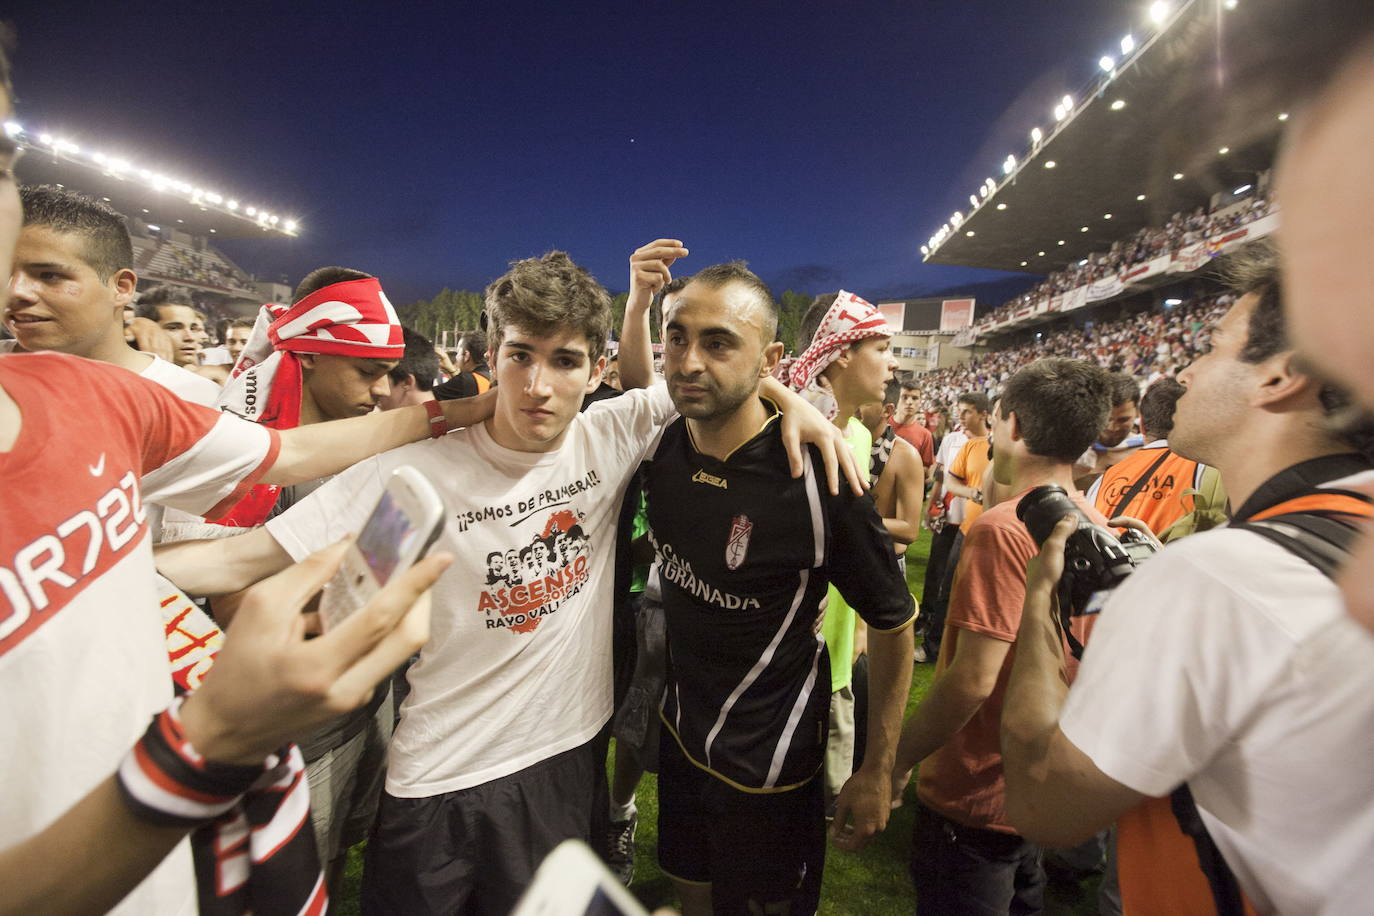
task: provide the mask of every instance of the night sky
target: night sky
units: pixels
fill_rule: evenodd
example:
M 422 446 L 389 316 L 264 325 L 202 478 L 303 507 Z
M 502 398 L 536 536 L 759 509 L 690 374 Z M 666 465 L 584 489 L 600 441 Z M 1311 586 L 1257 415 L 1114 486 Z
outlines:
M 19 1 L 3 13 L 17 28 L 16 81 L 19 121 L 301 218 L 302 237 L 223 244 L 246 269 L 296 280 L 312 267 L 335 263 L 377 273 L 397 303 L 431 296 L 443 287 L 479 289 L 513 259 L 563 247 L 613 290 L 625 289 L 628 252 L 656 236 L 681 237 L 693 251 L 684 273 L 726 258 L 744 258 L 775 287 L 817 292 L 842 286 L 871 298 L 916 294 L 1005 275 L 921 264 L 918 246 L 1011 151 L 1021 153 L 1030 126 L 1047 123 L 1054 101 L 1089 78 L 1098 56 L 1141 19 L 1144 1 L 887 2 L 579 3 L 319 4 L 65 3 Z

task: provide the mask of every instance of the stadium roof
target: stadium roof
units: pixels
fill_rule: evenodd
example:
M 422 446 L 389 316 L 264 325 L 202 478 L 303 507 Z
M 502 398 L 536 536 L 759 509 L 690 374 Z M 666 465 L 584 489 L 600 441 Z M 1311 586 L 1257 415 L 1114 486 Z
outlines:
M 1244 137 L 1231 140 L 1217 135 L 1229 91 L 1212 49 L 1226 17 L 1242 15 L 1233 4 L 1193 1 L 1172 12 L 1159 30 L 1144 38 L 1124 37 L 1120 61 L 1104 55 L 1099 76 L 1079 99 L 1065 98 L 1037 142 L 997 170 L 999 176 L 970 196 L 979 202 L 966 213 L 958 213 L 932 239 L 926 262 L 1043 274 L 1063 268 L 1148 226 L 1162 226 L 1173 213 L 1206 204 L 1212 194 L 1253 183 L 1257 173 L 1272 166 L 1285 112 L 1268 112 L 1267 123 L 1251 126 Z
M 120 213 L 168 229 L 217 238 L 296 237 L 300 231 L 297 221 L 258 205 L 260 201 L 240 200 L 193 184 L 81 146 L 37 130 L 31 131 L 14 121 L 4 124 L 5 131 L 25 151 L 16 168 L 23 184 L 59 184 L 105 200 Z

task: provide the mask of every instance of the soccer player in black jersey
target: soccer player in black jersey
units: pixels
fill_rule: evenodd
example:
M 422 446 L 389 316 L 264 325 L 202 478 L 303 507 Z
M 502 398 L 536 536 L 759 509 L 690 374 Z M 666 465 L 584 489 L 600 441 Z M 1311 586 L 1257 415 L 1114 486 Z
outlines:
M 887 824 L 888 776 L 911 675 L 913 603 L 871 497 L 826 493 L 808 454 L 802 479 L 792 479 L 779 433 L 776 406 L 759 396 L 758 385 L 776 366 L 783 346 L 775 341 L 777 306 L 764 284 L 739 263 L 706 268 L 664 305 L 665 375 L 681 418 L 668 427 L 649 467 L 648 514 L 663 587 L 670 661 L 660 749 L 660 864 L 675 880 L 686 914 L 809 913 L 817 906 L 825 846 L 822 765 L 830 690 L 826 646 L 813 630 L 815 609 L 832 579 L 870 626 L 872 690 L 868 756 L 838 797 L 834 831 L 836 846 L 856 851 Z M 635 252 L 621 351 L 622 379 L 627 388 L 649 382 L 648 305 L 653 292 L 667 282 L 670 263 L 687 252 L 663 239 Z

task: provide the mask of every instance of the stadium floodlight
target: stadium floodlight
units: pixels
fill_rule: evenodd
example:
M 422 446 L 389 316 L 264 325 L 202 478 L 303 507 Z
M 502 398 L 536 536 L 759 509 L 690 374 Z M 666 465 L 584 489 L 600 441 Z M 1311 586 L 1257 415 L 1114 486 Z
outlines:
M 1116 64 L 1116 60 L 1109 55 L 1104 55 L 1099 60 L 1099 67 L 1104 71 L 1109 73 L 1115 70 Z
M 1003 173 L 1009 175 L 1016 169 L 1016 160 L 1014 155 L 1009 154 L 1004 161 L 1003 166 Z
M 1046 160 L 1044 164 L 1044 168 L 1049 169 L 1055 168 L 1057 164 L 1055 160 Z
M 1137 201 L 1142 201 L 1146 200 L 1146 195 L 1144 194 L 1139 194 L 1136 198 Z
M 1276 117 L 1280 122 L 1288 120 L 1289 116 L 1290 115 L 1287 112 L 1281 113 Z
M 1027 266 L 1028 262 L 1024 260 L 1020 262 L 1020 266 L 1024 267 Z
M 1074 101 L 1071 95 L 1067 94 L 1062 98 L 1061 103 L 1067 112 L 1072 112 L 1074 105 Z
M 997 182 L 991 177 L 985 178 L 984 186 L 987 187 L 989 195 L 997 190 Z
M 1230 148 L 1226 146 L 1222 146 L 1218 151 L 1219 155 L 1226 155 L 1230 153 Z
M 1184 178 L 1184 174 L 1180 172 L 1176 172 L 1173 176 L 1173 180 L 1181 180 Z
M 965 233 L 966 237 L 974 237 L 976 233 L 972 230 L 970 230 Z
M 231 199 L 226 203 L 226 207 L 230 210 L 237 210 L 239 206 L 239 201 Z
M 284 222 L 283 227 L 286 232 L 291 233 L 295 233 L 297 229 L 298 225 L 297 221 L 288 219 Z
M 929 252 L 929 247 L 926 245 L 922 245 L 920 249 L 922 256 L 928 256 Z
M 51 134 L 44 133 L 39 135 L 39 142 L 43 145 L 52 147 L 54 140 Z
M 1004 203 L 999 203 L 995 206 L 998 211 L 1007 209 L 1007 205 Z
M 1103 218 L 1106 220 L 1109 220 L 1113 218 L 1113 214 L 1111 213 L 1105 213 Z
M 1164 0 L 1157 0 L 1149 7 L 1149 17 L 1152 23 L 1157 26 L 1163 25 L 1168 19 L 1171 12 L 1170 4 Z
M 1067 116 L 1067 112 L 1062 104 L 1057 104 L 1053 110 L 1053 114 L 1056 122 L 1062 121 Z
M 1164 305 L 1170 307 L 1174 307 L 1182 304 L 1182 300 L 1178 298 L 1169 298 L 1164 300 Z
M 249 206 L 246 210 L 246 214 L 251 217 L 257 215 L 257 210 L 254 206 Z
M 1039 144 L 1043 138 L 1043 132 L 1040 127 L 1037 126 L 1031 129 L 1030 136 L 1033 144 Z
M 1065 240 L 1060 240 L 1056 243 L 1060 246 L 1066 245 Z
M 1085 233 L 1089 231 L 1089 227 L 1088 226 L 1084 226 L 1079 230 L 1084 233 Z
M 1233 190 L 1233 195 L 1237 196 L 1251 189 L 1253 185 L 1249 184 L 1245 184 Z
M 1124 109 L 1127 103 L 1122 99 L 1116 99 L 1109 106 L 1111 111 L 1118 111 Z
M 976 209 L 978 205 L 978 198 L 975 194 L 970 194 L 969 199 L 971 207 Z
M 1123 58 L 1131 53 L 1135 47 L 1135 41 L 1132 34 L 1128 34 L 1120 40 L 1120 47 Z
M 217 193 L 212 192 L 208 192 L 205 196 L 208 201 L 213 204 L 218 205 L 223 204 L 224 198 Z
M 16 121 L 7 121 L 3 124 L 6 135 L 12 138 L 16 137 L 23 132 L 22 125 Z
M 1038 256 L 1042 257 L 1045 256 L 1045 250 L 1044 252 L 1043 250 L 1038 252 Z

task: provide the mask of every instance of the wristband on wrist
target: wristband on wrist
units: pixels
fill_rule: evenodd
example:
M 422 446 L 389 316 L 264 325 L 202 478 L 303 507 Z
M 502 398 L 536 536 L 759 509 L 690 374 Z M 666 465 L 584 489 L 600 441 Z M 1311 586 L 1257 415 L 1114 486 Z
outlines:
M 123 760 L 116 774 L 120 793 L 137 818 L 159 826 L 191 828 L 212 820 L 229 809 L 264 774 L 262 765 L 235 765 L 208 761 L 195 751 L 183 733 L 178 711 L 184 698 L 178 697 L 168 708 L 154 717 L 148 729 Z
M 425 401 L 423 405 L 429 416 L 430 438 L 441 438 L 451 430 L 441 404 L 438 400 Z

